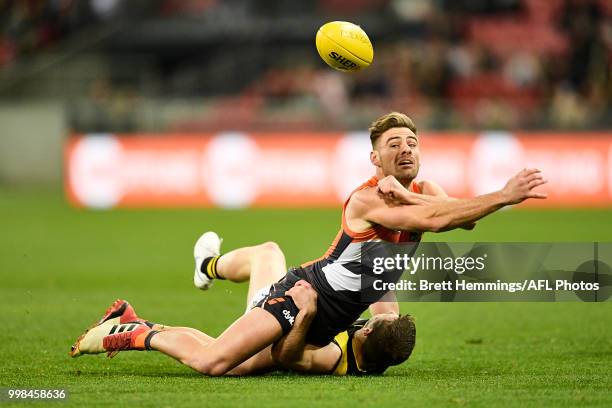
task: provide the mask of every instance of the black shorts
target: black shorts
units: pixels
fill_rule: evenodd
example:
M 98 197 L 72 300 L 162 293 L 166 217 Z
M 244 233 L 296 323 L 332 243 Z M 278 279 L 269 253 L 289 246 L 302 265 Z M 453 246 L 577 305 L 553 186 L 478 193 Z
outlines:
M 367 309 L 367 305 L 356 313 L 337 297 L 325 297 L 317 284 L 308 268 L 290 268 L 285 276 L 270 287 L 269 292 L 252 307 L 260 307 L 272 314 L 280 324 L 284 335 L 289 332 L 299 311 L 291 297 L 285 296 L 285 292 L 291 288 L 300 280 L 304 280 L 311 284 L 318 294 L 317 305 L 317 312 L 312 321 L 306 336 L 306 343 L 318 346 L 325 346 L 339 333 L 347 329 L 359 316 L 363 310 Z
M 269 293 L 254 306 L 260 307 L 273 315 L 281 326 L 284 335 L 288 333 L 293 326 L 296 317 L 299 311 L 291 297 L 285 296 L 285 292 L 294 286 L 294 284 L 303 278 L 295 274 L 296 269 L 289 269 L 286 275 L 281 279 L 270 287 Z

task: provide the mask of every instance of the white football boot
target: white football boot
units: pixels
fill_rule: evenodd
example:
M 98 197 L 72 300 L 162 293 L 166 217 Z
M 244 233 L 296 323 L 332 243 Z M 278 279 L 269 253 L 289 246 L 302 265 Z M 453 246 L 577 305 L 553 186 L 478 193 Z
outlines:
M 205 274 L 201 272 L 201 267 L 204 259 L 211 257 L 220 256 L 220 247 L 223 240 L 214 232 L 210 231 L 204 233 L 197 241 L 194 247 L 195 270 L 194 273 L 194 285 L 201 290 L 207 290 L 212 285 L 213 281 Z

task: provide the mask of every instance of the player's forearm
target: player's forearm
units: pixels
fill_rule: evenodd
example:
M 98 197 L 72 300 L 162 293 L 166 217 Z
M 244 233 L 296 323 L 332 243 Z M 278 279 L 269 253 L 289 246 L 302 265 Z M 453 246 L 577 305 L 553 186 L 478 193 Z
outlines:
M 273 346 L 272 353 L 275 362 L 286 368 L 292 368 L 293 364 L 297 364 L 303 359 L 306 342 L 306 335 L 310 327 L 312 321 L 314 317 L 314 313 L 300 311 L 296 317 L 296 320 L 294 325 L 287 335 L 282 338 Z
M 429 194 L 426 193 L 422 194 L 416 193 L 404 188 L 405 189 L 394 194 L 395 199 L 398 204 L 407 205 L 425 205 L 445 203 L 457 201 L 457 198 L 450 197 L 443 193 L 443 195 Z M 475 222 L 470 222 L 458 226 L 458 228 L 462 228 L 468 230 L 472 230 L 475 226 Z
M 438 196 L 422 194 L 415 193 L 408 190 L 406 190 L 395 195 L 398 204 L 407 205 L 427 205 L 454 202 L 459 199 L 451 197 L 445 196 Z M 462 228 L 468 230 L 472 230 L 475 226 L 475 222 L 470 222 L 463 224 L 459 225 L 455 228 Z
M 399 315 L 399 305 L 394 291 L 389 291 L 377 302 L 370 305 L 369 310 L 372 316 L 376 315 L 381 314 L 393 313 Z
M 412 192 L 407 189 L 404 189 L 400 191 L 394 192 L 394 197 L 395 201 L 399 204 L 412 205 L 419 205 L 438 204 L 456 200 L 451 198 L 424 194 L 420 194 Z
M 473 198 L 450 201 L 443 203 L 433 204 L 429 206 L 429 217 L 433 222 L 434 230 L 439 231 L 445 231 L 468 225 L 497 210 L 506 205 L 507 201 L 501 192 L 495 192 Z

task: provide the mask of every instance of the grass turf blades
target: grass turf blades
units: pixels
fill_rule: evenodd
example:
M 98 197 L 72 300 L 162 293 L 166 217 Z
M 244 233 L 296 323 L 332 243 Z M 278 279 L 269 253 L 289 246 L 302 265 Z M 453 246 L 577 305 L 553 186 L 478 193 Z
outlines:
M 361 378 L 280 374 L 248 378 L 206 378 L 156 352 L 125 352 L 110 361 L 101 355 L 71 359 L 67 353 L 74 339 L 118 297 L 129 299 L 143 317 L 157 322 L 195 327 L 216 336 L 243 311 L 247 286 L 220 281 L 205 294 L 192 287 L 192 245 L 203 230 L 214 229 L 225 238 L 224 250 L 273 239 L 285 250 L 290 265 L 321 256 L 338 229 L 340 210 L 126 210 L 99 212 L 68 208 L 58 194 L 39 192 L 20 192 L 0 190 L 0 217 L 3 227 L 0 236 L 0 313 L 3 325 L 0 338 L 3 362 L 0 366 L 0 386 L 22 388 L 63 388 L 69 391 L 68 405 L 245 406 L 359 406 L 608 406 L 612 405 L 610 365 L 612 342 L 609 332 L 612 304 L 558 303 L 403 303 L 400 308 L 417 318 L 417 348 L 408 362 L 388 370 L 385 376 Z M 475 231 L 425 235 L 425 240 L 492 241 L 612 241 L 612 211 L 513 210 L 501 212 L 481 221 Z

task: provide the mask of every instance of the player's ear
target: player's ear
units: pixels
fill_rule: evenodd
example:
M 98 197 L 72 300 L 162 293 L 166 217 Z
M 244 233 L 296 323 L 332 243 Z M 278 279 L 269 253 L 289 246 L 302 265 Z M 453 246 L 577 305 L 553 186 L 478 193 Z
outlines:
M 372 329 L 368 327 L 364 327 L 363 329 L 362 327 L 362 333 L 364 336 L 365 337 L 369 336 L 372 332 Z
M 374 150 L 373 149 L 370 153 L 370 160 L 373 165 L 377 167 L 381 167 L 380 163 L 380 159 L 378 151 Z

